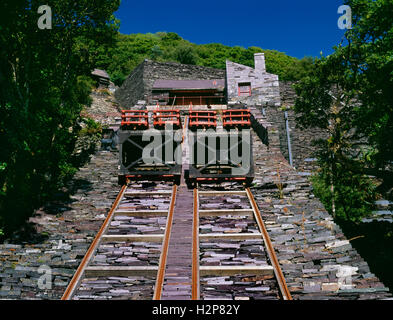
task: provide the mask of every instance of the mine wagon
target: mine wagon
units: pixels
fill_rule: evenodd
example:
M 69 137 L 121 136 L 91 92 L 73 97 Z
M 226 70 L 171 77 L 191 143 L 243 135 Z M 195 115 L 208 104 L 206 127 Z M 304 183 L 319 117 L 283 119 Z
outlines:
M 182 135 L 180 115 L 172 111 L 168 113 L 160 112 L 154 113 L 153 127 L 150 126 L 148 110 L 123 110 L 122 115 L 122 124 L 118 132 L 119 152 L 119 171 L 118 180 L 120 185 L 126 184 L 128 180 L 156 180 L 160 181 L 165 180 L 171 180 L 178 184 L 180 183 L 182 168 L 181 161 L 182 151 L 181 147 Z M 169 120 L 167 124 L 165 120 Z
M 190 148 L 190 163 L 188 172 L 186 172 L 186 180 L 190 185 L 194 185 L 204 183 L 218 183 L 229 181 L 243 183 L 247 185 L 251 184 L 254 178 L 254 169 L 252 148 L 251 125 L 250 111 L 247 109 L 232 109 L 223 112 L 223 129 L 217 128 L 217 123 L 216 114 L 211 111 L 205 111 L 195 115 L 193 120 L 190 119 L 189 126 L 193 126 L 188 134 L 188 140 Z

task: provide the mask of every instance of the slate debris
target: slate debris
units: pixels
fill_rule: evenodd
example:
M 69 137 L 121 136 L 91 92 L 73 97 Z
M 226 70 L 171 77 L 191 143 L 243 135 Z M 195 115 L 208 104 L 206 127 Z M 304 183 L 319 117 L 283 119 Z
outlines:
M 220 276 L 214 277 L 213 276 L 201 277 L 200 288 L 201 300 L 275 300 L 279 298 L 279 293 L 276 281 L 273 276 L 259 276 L 251 275 Z M 255 239 L 239 240 L 215 238 L 216 239 L 200 239 L 200 257 L 199 261 L 201 266 L 258 266 L 271 265 L 264 247 L 263 237 Z M 225 215 L 224 216 L 200 217 L 200 234 L 216 233 L 220 234 L 243 233 L 260 233 L 259 228 L 253 216 Z M 227 194 L 219 196 L 200 196 L 200 209 L 227 209 L 231 210 L 242 209 L 251 209 L 250 203 L 248 197 L 244 195 L 231 195 Z M 240 186 L 235 184 L 227 183 L 219 186 L 200 186 L 201 191 L 216 191 L 245 190 Z
M 219 217 L 200 217 L 200 234 L 217 233 L 259 233 L 259 230 L 254 218 L 250 217 L 240 216 L 223 216 Z
M 97 252 L 91 264 L 93 266 L 158 266 L 162 247 L 161 243 L 133 242 L 126 242 L 120 241 L 111 243 L 109 242 L 101 244 L 97 250 Z
M 280 139 L 277 128 L 262 115 L 259 109 L 252 108 L 253 116 L 269 131 L 269 149 L 253 134 L 254 150 L 255 178 L 252 190 L 260 209 L 288 285 L 294 299 L 304 300 L 327 299 L 367 300 L 392 298 L 391 294 L 347 240 L 340 229 L 313 194 L 308 175 L 297 172 L 290 167 L 280 151 Z M 0 244 L 0 299 L 60 299 L 71 278 L 106 216 L 119 190 L 117 183 L 117 171 L 118 153 L 101 151 L 91 157 L 90 163 L 80 169 L 68 187 L 70 196 L 68 200 L 51 204 L 37 210 L 30 220 L 38 234 L 45 239 L 36 243 L 10 243 Z M 201 282 L 202 299 L 233 299 L 237 300 L 278 298 L 274 279 L 254 279 L 251 275 L 228 277 L 202 277 Z M 76 299 L 152 299 L 155 279 L 139 277 L 113 278 L 103 278 L 85 279 Z M 201 259 L 215 258 L 220 263 L 234 263 L 236 258 L 254 262 L 264 261 L 262 253 L 252 251 L 259 245 L 253 244 L 248 247 L 241 243 L 223 242 L 219 245 L 211 245 L 217 241 L 201 242 Z M 243 218 L 221 217 L 201 219 L 201 233 L 221 231 L 225 229 L 242 233 L 255 231 L 255 225 Z M 137 234 L 143 232 L 158 233 L 165 224 L 163 218 L 118 218 L 113 221 L 124 228 L 114 228 Z M 98 260 L 126 258 L 128 250 L 113 246 L 100 248 L 102 255 Z M 157 259 L 155 245 L 143 247 L 150 252 L 131 252 L 130 258 L 135 258 L 144 263 L 154 263 Z M 246 202 L 236 195 L 228 199 L 218 199 L 216 203 L 229 208 L 245 208 Z M 126 204 L 132 206 L 162 208 L 169 206 L 167 201 L 149 200 Z M 38 284 L 44 273 L 41 268 L 50 267 L 51 288 L 39 288 Z M 168 189 L 167 184 L 157 185 L 147 183 L 141 183 L 134 186 L 136 190 Z M 225 183 L 220 186 L 221 190 L 241 190 L 236 184 Z M 214 209 L 213 202 L 209 203 L 201 200 L 201 204 Z M 392 211 L 382 202 L 380 211 Z
M 262 239 L 259 240 L 243 240 L 239 241 L 231 240 L 223 240 L 201 241 L 200 244 L 200 266 L 216 266 L 257 265 L 269 265 Z
M 82 280 L 80 287 L 75 294 L 73 299 L 76 300 L 114 300 L 112 299 L 121 300 L 152 300 L 154 293 L 155 277 L 147 277 L 135 276 L 133 277 L 105 277 L 87 278 Z
M 320 201 L 314 197 L 308 175 L 300 174 L 290 167 L 280 151 L 280 140 L 278 129 L 262 115 L 259 109 L 252 108 L 252 112 L 261 124 L 268 129 L 270 145 L 269 149 L 261 143 L 254 133 L 253 141 L 254 145 L 255 184 L 252 190 L 261 211 L 270 236 L 289 288 L 294 299 L 316 300 L 314 299 L 383 299 L 392 297 L 390 292 L 370 270 L 368 265 L 346 239 L 339 226 L 334 223 L 333 219 L 325 209 Z M 314 159 L 306 159 L 308 163 L 312 164 Z M 280 193 L 280 185 L 284 187 Z
M 275 300 L 279 299 L 278 293 L 277 282 L 273 277 L 267 276 L 243 275 L 237 275 L 233 276 L 213 277 L 201 277 L 200 281 L 201 300 Z

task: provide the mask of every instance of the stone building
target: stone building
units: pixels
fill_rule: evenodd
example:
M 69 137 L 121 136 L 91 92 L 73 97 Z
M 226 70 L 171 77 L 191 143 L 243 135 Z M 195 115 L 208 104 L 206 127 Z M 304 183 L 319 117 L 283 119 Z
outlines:
M 106 71 L 104 70 L 96 69 L 95 68 L 91 74 L 91 76 L 96 83 L 96 86 L 99 88 L 108 88 L 108 87 L 110 83 L 110 77 Z
M 277 75 L 271 74 L 266 72 L 265 58 L 263 53 L 255 53 L 254 58 L 255 68 L 253 68 L 226 60 L 226 82 L 227 98 L 228 102 L 238 102 L 250 105 L 267 105 L 280 106 L 280 97 L 279 80 Z
M 225 80 L 225 70 L 210 68 L 199 66 L 174 63 L 169 62 L 163 63 L 145 59 L 140 65 L 136 67 L 123 84 L 115 93 L 115 97 L 122 107 L 133 107 L 138 101 L 143 100 L 148 104 L 155 105 L 160 99 L 167 104 L 170 102 L 164 97 L 172 91 L 177 91 L 186 90 L 186 95 L 190 96 L 190 89 L 194 89 L 201 90 L 207 86 L 202 83 L 203 87 L 192 88 L 192 84 L 186 82 L 190 80 L 217 80 Z M 212 88 L 207 89 L 215 89 L 212 81 Z M 163 94 L 163 97 L 156 97 L 161 94 Z M 176 97 L 179 98 L 179 91 Z M 178 81 L 183 79 L 183 83 Z M 202 84 L 199 81 L 199 86 Z
M 251 104 L 266 104 L 276 106 L 280 106 L 280 96 L 278 76 L 266 72 L 265 59 L 263 52 L 254 55 L 255 63 L 255 68 L 253 68 L 229 61 L 226 62 L 226 70 L 174 63 L 162 63 L 146 60 L 134 69 L 121 88 L 116 91 L 116 98 L 123 107 L 135 105 L 140 100 L 145 100 L 150 106 L 158 103 L 166 105 L 188 105 L 192 102 L 195 105 L 225 104 L 229 102 Z
M 205 106 L 210 105 L 243 105 L 261 110 L 266 118 L 278 131 L 281 152 L 288 161 L 292 158 L 292 166 L 308 175 L 315 167 L 314 154 L 315 148 L 311 142 L 317 138 L 324 137 L 325 133 L 317 129 L 304 131 L 297 127 L 295 114 L 291 108 L 294 104 L 296 97 L 292 82 L 279 81 L 279 77 L 266 71 L 265 55 L 257 52 L 254 56 L 254 68 L 226 60 L 226 70 L 174 63 L 164 63 L 152 61 L 146 59 L 138 66 L 134 70 L 119 89 L 115 92 L 115 96 L 122 108 L 132 108 L 142 100 L 148 105 L 154 106 L 158 103 L 162 105 L 173 106 L 188 105 L 192 104 Z M 281 106 L 285 106 L 286 110 L 282 110 Z
M 155 80 L 152 90 L 152 101 L 156 101 L 161 105 L 190 105 L 191 103 L 194 105 L 223 105 L 227 103 L 224 95 L 225 83 L 224 79 L 216 79 L 212 80 Z

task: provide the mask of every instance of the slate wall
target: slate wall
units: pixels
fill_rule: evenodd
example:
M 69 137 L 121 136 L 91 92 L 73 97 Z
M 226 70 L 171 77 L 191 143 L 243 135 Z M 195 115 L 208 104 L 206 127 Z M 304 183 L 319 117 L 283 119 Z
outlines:
M 199 66 L 170 63 L 164 63 L 146 60 L 133 71 L 120 88 L 116 91 L 115 95 L 122 108 L 133 107 L 139 99 L 151 102 L 151 93 L 154 82 L 159 79 L 188 80 L 204 79 L 208 80 L 217 79 L 226 79 L 228 101 L 233 104 L 239 103 L 250 106 L 255 106 L 260 109 L 264 108 L 266 117 L 279 131 L 280 148 L 285 158 L 289 161 L 288 143 L 283 107 L 290 107 L 294 105 L 296 94 L 292 86 L 294 82 L 279 81 L 277 75 L 266 73 L 264 55 L 255 54 L 255 69 L 229 61 L 227 61 L 227 70 L 216 69 Z M 305 171 L 309 172 L 315 170 L 316 164 L 313 160 L 316 148 L 312 145 L 312 141 L 327 136 L 322 130 L 314 129 L 302 130 L 296 127 L 295 113 L 288 109 L 288 115 L 294 167 L 300 171 Z M 252 92 L 252 97 L 238 97 L 238 84 L 242 82 L 251 82 Z
M 151 61 L 147 59 L 133 71 L 121 87 L 116 91 L 115 95 L 119 103 L 123 106 L 132 106 L 136 104 L 138 100 L 144 100 L 150 102 L 152 97 L 151 93 L 154 82 L 159 79 L 168 80 L 202 80 L 225 79 L 225 70 L 192 65 L 188 65 L 169 62 L 165 63 Z
M 228 102 L 239 103 L 243 103 L 249 105 L 265 105 L 280 106 L 280 96 L 278 76 L 266 72 L 264 53 L 257 54 L 254 55 L 255 65 L 255 69 L 250 67 L 229 61 L 226 62 L 226 75 L 227 97 Z M 250 83 L 252 92 L 250 97 L 238 97 L 238 87 L 239 83 Z
M 285 118 L 285 110 L 287 110 L 293 162 L 293 166 L 299 171 L 307 172 L 311 172 L 316 169 L 315 152 L 317 149 L 313 144 L 313 142 L 321 138 L 327 138 L 327 133 L 319 129 L 311 129 L 303 130 L 297 126 L 296 116 L 293 110 L 289 109 L 294 105 L 296 98 L 296 93 L 292 86 L 295 82 L 281 81 L 279 83 L 281 107 L 261 104 L 257 105 L 257 108 L 262 111 L 264 108 L 264 113 L 267 120 L 274 125 L 278 132 L 280 149 L 284 157 L 289 161 L 288 143 Z

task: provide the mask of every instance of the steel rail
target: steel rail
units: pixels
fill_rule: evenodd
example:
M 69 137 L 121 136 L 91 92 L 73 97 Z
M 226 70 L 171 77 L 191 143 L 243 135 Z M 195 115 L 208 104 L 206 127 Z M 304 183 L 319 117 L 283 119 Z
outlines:
M 199 214 L 198 210 L 199 202 L 199 195 L 210 196 L 214 196 L 228 194 L 246 194 L 249 201 L 251 205 L 252 210 L 251 211 L 257 223 L 261 233 L 259 235 L 263 240 L 270 260 L 272 265 L 271 267 L 272 269 L 278 284 L 281 296 L 285 300 L 292 300 L 292 297 L 288 288 L 286 284 L 285 278 L 283 274 L 280 266 L 273 246 L 264 223 L 262 217 L 261 213 L 250 189 L 245 187 L 245 191 L 230 191 L 210 192 L 202 191 L 200 192 L 196 189 L 194 189 L 194 219 L 199 219 Z M 194 268 L 193 271 L 193 288 L 197 286 L 199 291 L 199 269 L 198 270 L 198 279 L 194 274 Z M 193 233 L 197 232 L 200 230 L 195 230 L 195 223 Z M 195 211 L 197 211 L 197 217 L 195 217 Z M 198 255 L 196 259 L 199 259 L 199 252 L 198 250 Z M 199 250 L 199 242 L 197 243 L 197 246 Z M 220 237 L 216 233 L 215 237 Z M 229 234 L 225 239 L 230 237 Z M 194 235 L 194 242 L 196 238 Z M 199 298 L 199 292 L 198 293 L 198 300 Z M 232 214 L 229 211 L 228 214 Z M 193 298 L 194 296 L 194 290 L 193 292 Z M 216 210 L 217 212 L 220 210 Z
M 192 256 L 192 300 L 200 300 L 200 293 L 199 270 L 199 216 L 198 212 L 199 208 L 199 199 L 198 190 L 196 187 L 193 191 L 193 197 L 194 201 L 193 208 L 193 233 Z
M 274 273 L 279 286 L 282 297 L 285 300 L 292 300 L 292 297 L 288 288 L 286 284 L 285 278 L 283 274 L 280 266 L 273 246 L 264 223 L 260 212 L 257 204 L 254 198 L 250 189 L 246 187 L 247 194 L 255 214 L 256 219 L 263 237 L 268 254 L 271 262 L 274 269 Z
M 108 228 L 114 216 L 114 212 L 117 208 L 121 200 L 122 199 L 127 188 L 127 185 L 123 185 L 112 206 L 105 220 L 92 243 L 89 248 L 86 254 L 82 260 L 73 277 L 70 282 L 61 299 L 62 300 L 70 300 L 75 292 L 79 285 L 86 268 L 97 249 L 101 241 L 103 235 Z
M 155 288 L 153 300 L 160 300 L 162 295 L 162 291 L 165 274 L 166 265 L 167 257 L 168 253 L 169 243 L 172 227 L 173 217 L 177 191 L 177 186 L 175 183 L 172 190 L 172 197 L 168 214 L 167 222 L 165 232 L 160 259 Z

